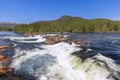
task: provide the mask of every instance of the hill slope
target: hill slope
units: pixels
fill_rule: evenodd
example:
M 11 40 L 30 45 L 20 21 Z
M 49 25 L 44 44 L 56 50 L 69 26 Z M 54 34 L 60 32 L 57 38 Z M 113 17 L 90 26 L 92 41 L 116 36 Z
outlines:
M 48 21 L 40 21 L 29 24 L 24 24 L 16 26 L 14 29 L 15 32 L 26 33 L 46 33 L 57 32 L 61 33 L 68 32 L 114 32 L 118 31 L 116 32 L 120 31 L 120 23 L 119 21 L 115 21 L 107 19 L 100 19 L 102 18 L 92 19 L 90 20 L 78 17 L 74 17 L 65 15 L 66 16 L 63 16 L 56 20 Z

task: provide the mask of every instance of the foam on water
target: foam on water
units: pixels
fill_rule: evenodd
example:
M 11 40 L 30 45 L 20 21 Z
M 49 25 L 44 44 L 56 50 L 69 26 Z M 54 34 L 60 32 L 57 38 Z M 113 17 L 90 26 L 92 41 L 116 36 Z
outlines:
M 84 80 L 120 80 L 119 74 L 120 70 L 120 66 L 116 64 L 115 63 L 112 59 L 106 57 L 100 54 L 96 54 L 96 55 L 90 58 L 87 58 L 86 60 L 82 62 L 83 61 L 79 58 L 77 57 L 74 57 L 72 61 L 73 61 L 72 64 L 75 69 L 77 68 L 78 69 L 81 71 L 83 71 L 85 73 L 86 79 Z
M 94 56 L 83 61 L 78 57 L 71 54 L 74 52 L 82 49 L 78 48 L 76 44 L 74 44 L 70 45 L 70 44 L 63 42 L 52 45 L 43 45 L 37 46 L 41 48 L 39 50 L 38 48 L 31 50 L 21 50 L 17 48 L 15 50 L 15 54 L 13 57 L 13 61 L 11 65 L 15 70 L 16 74 L 22 74 L 20 75 L 24 76 L 25 80 L 116 80 L 114 79 L 120 80 L 119 75 L 120 70 L 120 66 L 116 64 L 115 63 L 112 59 L 106 57 L 101 55 L 102 54 L 97 54 Z
M 9 39 L 9 40 L 23 43 L 36 43 L 45 41 L 45 38 L 42 38 L 46 35 L 35 35 L 33 38 L 32 36 L 26 37 L 18 37 L 14 36 L 10 37 L 12 36 L 8 36 L 0 37 L 0 38 L 5 39 Z M 30 42 L 30 40 L 31 40 L 31 41 Z
M 75 51 L 80 50 L 74 46 L 76 46 L 75 44 L 71 45 L 70 45 L 66 43 L 62 42 L 63 43 L 59 43 L 54 45 L 46 45 L 40 46 L 44 49 L 41 50 L 37 49 L 30 51 L 21 51 L 16 49 L 16 55 L 14 57 L 15 59 L 13 60 L 12 67 L 14 67 L 16 70 L 17 71 L 21 73 L 24 73 L 22 72 L 24 68 L 24 71 L 33 75 L 33 74 L 39 76 L 38 78 L 42 75 L 44 75 L 45 76 L 46 74 L 46 78 L 50 73 L 51 72 L 56 71 L 54 74 L 58 74 L 57 71 L 62 70 L 63 71 L 68 70 L 65 72 L 69 72 L 67 71 L 72 70 L 72 68 L 70 64 L 69 65 L 70 61 L 69 59 L 70 53 L 71 53 Z M 39 66 L 35 69 L 37 69 L 36 71 L 32 70 L 36 67 L 34 66 Z M 45 74 L 43 74 L 47 71 L 51 71 L 47 73 Z M 42 70 L 46 70 L 45 71 L 41 71 L 42 67 L 44 69 Z M 66 55 L 63 54 L 66 53 Z M 59 68 L 58 69 L 58 70 L 55 69 Z M 65 74 L 68 75 L 68 73 Z M 22 71 L 21 69 L 22 66 Z M 51 75 L 54 76 L 56 75 Z M 73 80 L 75 79 L 70 79 Z M 61 77 L 63 77 L 62 75 Z

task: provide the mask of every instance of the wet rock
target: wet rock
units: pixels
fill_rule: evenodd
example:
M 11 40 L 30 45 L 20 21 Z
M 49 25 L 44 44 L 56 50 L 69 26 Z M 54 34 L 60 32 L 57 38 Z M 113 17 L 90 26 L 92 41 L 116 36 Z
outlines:
M 74 52 L 74 53 L 71 54 L 78 57 L 80 57 L 82 61 L 86 60 L 86 59 L 91 57 L 97 54 L 97 53 L 90 49 L 86 47 L 80 47 L 82 50 Z
M 0 69 L 0 74 L 5 74 L 12 71 L 13 68 L 7 67 L 5 67 L 1 66 Z
M 0 51 L 4 51 L 6 49 L 11 47 L 7 45 L 3 46 L 0 46 Z
M 3 55 L 0 55 L 0 80 L 23 80 L 21 79 L 20 78 L 20 77 L 12 73 L 13 69 L 13 68 L 10 67 L 11 60 L 7 57 Z
M 43 43 L 48 44 L 54 44 L 67 40 L 67 37 L 61 36 L 47 36 L 45 42 Z
M 90 43 L 90 42 L 79 40 L 71 40 L 68 42 L 71 46 L 71 44 L 77 44 L 82 46 L 85 45 L 89 45 Z
M 0 74 L 0 80 L 24 80 L 19 76 L 15 74 L 7 73 L 5 74 Z
M 7 60 L 8 58 L 6 56 L 0 55 L 0 61 Z
M 11 63 L 10 59 L 3 55 L 0 55 L 0 74 L 4 74 L 12 71 L 12 67 L 11 69 L 10 64 Z

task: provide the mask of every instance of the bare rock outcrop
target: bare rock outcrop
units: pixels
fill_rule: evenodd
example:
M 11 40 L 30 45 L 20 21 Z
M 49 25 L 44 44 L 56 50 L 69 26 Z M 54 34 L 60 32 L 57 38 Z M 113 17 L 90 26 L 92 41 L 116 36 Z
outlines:
M 47 36 L 45 41 L 43 42 L 46 44 L 54 44 L 67 40 L 67 37 L 61 36 Z

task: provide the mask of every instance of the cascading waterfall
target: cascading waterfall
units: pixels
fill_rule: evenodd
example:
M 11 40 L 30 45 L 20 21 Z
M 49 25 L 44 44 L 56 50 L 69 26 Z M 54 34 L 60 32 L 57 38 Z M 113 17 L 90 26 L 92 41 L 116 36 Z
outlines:
M 15 55 L 13 56 L 13 60 L 11 65 L 14 69 L 15 67 L 15 73 L 23 76 L 25 80 L 120 80 L 120 66 L 114 62 L 115 61 L 111 59 L 104 56 L 100 54 L 97 54 L 91 57 L 87 58 L 86 58 L 83 62 L 81 58 L 71 54 L 75 52 L 83 49 L 80 48 L 76 46 L 78 45 L 74 44 L 70 45 L 70 44 L 63 42 L 52 45 L 47 45 L 41 44 L 43 45 L 37 45 L 38 48 L 37 48 L 30 50 L 22 50 L 18 48 L 15 48 Z M 41 42 L 44 41 L 41 37 L 40 43 Z M 26 40 L 24 43 L 26 42 L 29 43 Z M 20 42 L 22 42 L 21 40 Z

